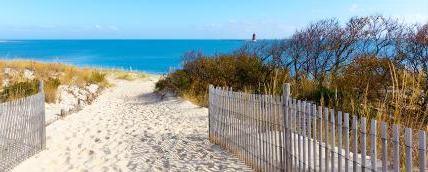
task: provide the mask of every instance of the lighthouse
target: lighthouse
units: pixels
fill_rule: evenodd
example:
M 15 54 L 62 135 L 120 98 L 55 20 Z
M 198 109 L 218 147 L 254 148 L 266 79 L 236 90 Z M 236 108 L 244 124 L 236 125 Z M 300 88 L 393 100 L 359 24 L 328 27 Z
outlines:
M 252 41 L 255 42 L 256 42 L 256 34 L 254 32 L 252 36 Z

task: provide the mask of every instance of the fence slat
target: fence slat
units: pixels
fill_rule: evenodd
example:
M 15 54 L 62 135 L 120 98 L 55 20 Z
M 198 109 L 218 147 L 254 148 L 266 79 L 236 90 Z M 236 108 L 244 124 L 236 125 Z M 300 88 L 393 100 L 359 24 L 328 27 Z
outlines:
M 344 122 L 345 138 L 345 143 L 344 148 L 345 146 L 345 172 L 348 172 L 349 170 L 349 163 L 350 155 L 349 144 L 350 146 L 349 141 L 349 115 L 350 114 L 346 113 L 344 115 Z
M 411 172 L 412 170 L 412 129 L 409 128 L 405 128 L 405 143 L 406 159 L 406 172 Z
M 328 172 L 329 170 L 329 158 L 330 154 L 329 147 L 329 116 L 329 110 L 326 106 L 324 109 L 324 117 L 325 123 L 324 121 L 325 127 L 325 145 L 324 143 L 325 151 L 325 171 Z
M 298 137 L 297 132 L 297 103 L 295 99 L 293 99 L 293 139 L 292 137 L 293 143 L 293 151 L 292 155 L 294 160 L 293 166 L 290 168 L 294 169 L 298 169 L 296 168 L 300 165 L 298 163 L 297 146 L 297 141 Z
M 371 152 L 370 156 L 371 160 L 371 171 L 374 172 L 376 171 L 377 163 L 376 165 L 377 157 L 376 143 L 377 129 L 377 122 L 376 120 L 372 120 L 371 123 L 370 135 L 371 137 L 370 141 L 371 145 Z
M 426 136 L 425 131 L 419 131 L 419 170 L 421 171 L 425 171 L 426 163 Z
M 388 170 L 388 161 L 387 156 L 388 158 L 387 140 L 387 126 L 385 122 L 382 122 L 381 127 L 381 144 L 382 150 L 382 171 L 385 172 Z
M 294 134 L 292 128 L 292 100 L 293 99 L 289 98 L 287 104 L 288 102 L 288 107 L 287 111 L 288 115 L 287 119 L 288 127 L 287 134 L 287 138 L 288 139 L 284 140 L 287 146 L 288 151 L 287 156 L 287 164 L 286 168 L 289 169 L 285 171 L 291 171 L 291 169 L 293 165 L 292 150 L 293 152 L 292 142 L 293 144 L 292 139 Z
M 298 158 L 298 170 L 301 171 L 302 171 L 302 160 L 301 162 L 302 152 L 301 135 L 302 128 L 301 127 L 302 122 L 301 114 L 302 108 L 302 103 L 299 99 L 298 101 L 297 118 L 297 137 L 298 135 L 297 142 L 298 150 L 297 154 Z
M 323 151 L 322 143 L 323 145 L 323 131 L 322 133 L 323 129 L 323 122 L 322 117 L 323 117 L 322 113 L 323 115 L 323 110 L 321 106 L 319 106 L 318 108 L 318 112 L 319 128 L 319 140 L 318 144 L 319 150 L 319 171 L 322 171 L 323 170 L 322 166 L 323 162 L 322 161 L 323 157 L 322 153 L 323 155 L 322 149 Z
M 306 138 L 307 140 L 306 131 L 306 106 L 307 104 L 304 100 L 302 103 L 302 111 L 301 115 L 302 123 L 301 121 L 302 129 L 302 162 L 303 166 L 302 171 L 306 171 L 306 161 L 307 163 L 306 154 Z
M 314 162 L 313 163 L 313 171 L 316 171 L 317 165 L 317 160 L 316 162 L 317 154 L 317 123 L 318 116 L 316 107 L 317 108 L 316 104 L 313 104 L 312 109 L 312 110 L 313 128 L 313 158 Z
M 399 145 L 400 147 L 399 138 L 399 127 L 397 125 L 393 125 L 392 128 L 393 132 L 393 136 L 392 140 L 393 144 L 393 162 L 394 170 L 395 172 L 399 172 L 400 170 L 400 164 Z
M 268 153 L 266 131 L 266 99 L 267 95 L 262 95 L 262 101 L 261 119 L 262 127 L 261 131 L 261 135 L 263 146 L 263 167 L 264 171 L 268 171 L 269 170 L 268 163 L 267 158 L 268 160 Z
M 358 163 L 357 159 L 358 149 L 358 120 L 356 116 L 353 116 L 352 123 L 353 142 L 353 171 L 355 172 L 357 171 Z
M 367 143 L 366 138 L 367 131 L 366 124 L 366 118 L 364 117 L 362 118 L 361 119 L 361 151 L 361 160 L 362 172 L 365 172 L 366 168 L 367 168 L 366 163 L 366 152 L 367 146 L 366 141 Z
M 336 133 L 335 128 L 335 113 L 334 109 L 331 109 L 331 118 L 330 116 L 331 124 L 331 145 L 330 143 L 331 151 L 331 171 L 334 172 L 335 172 L 335 131 Z
M 306 107 L 307 111 L 306 110 L 307 122 L 307 147 L 308 157 L 308 171 L 311 171 L 312 169 L 311 152 L 312 142 L 314 140 L 310 138 L 313 138 L 311 134 L 312 122 L 311 112 L 312 108 L 312 104 L 310 103 L 308 103 Z
M 343 167 L 342 166 L 342 155 L 343 157 L 342 148 L 342 136 L 343 134 L 342 129 L 343 129 L 342 122 L 342 113 L 343 112 L 339 111 L 337 117 L 338 125 L 337 129 L 338 127 L 338 172 L 341 172 Z

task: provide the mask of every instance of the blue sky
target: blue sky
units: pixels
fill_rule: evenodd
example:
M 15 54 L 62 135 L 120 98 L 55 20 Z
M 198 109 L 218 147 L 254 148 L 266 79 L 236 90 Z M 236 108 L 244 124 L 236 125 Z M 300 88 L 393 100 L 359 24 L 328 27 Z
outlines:
M 0 39 L 127 39 L 131 38 L 136 39 L 238 39 L 249 38 L 253 32 L 257 33 L 259 38 L 287 38 L 297 29 L 302 27 L 311 22 L 324 18 L 337 18 L 341 21 L 345 21 L 353 16 L 362 16 L 378 14 L 399 18 L 408 23 L 428 23 L 428 0 L 300 0 L 66 0 L 0 0 Z

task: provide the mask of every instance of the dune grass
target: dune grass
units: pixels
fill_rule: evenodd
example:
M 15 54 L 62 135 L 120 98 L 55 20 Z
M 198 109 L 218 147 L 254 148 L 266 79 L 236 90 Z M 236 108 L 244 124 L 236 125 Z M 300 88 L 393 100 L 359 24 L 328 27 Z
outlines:
M 147 77 L 147 75 L 143 73 L 136 72 L 120 71 L 112 71 L 113 75 L 115 78 L 116 79 L 131 81 L 138 79 L 145 78 Z
M 70 65 L 55 63 L 46 63 L 23 60 L 0 60 L 0 69 L 2 69 L 0 76 L 2 83 L 0 87 L 2 98 L 0 101 L 6 101 L 12 99 L 30 95 L 37 93 L 37 90 L 32 89 L 35 82 L 40 80 L 44 81 L 44 90 L 46 97 L 46 102 L 54 102 L 56 98 L 56 93 L 59 85 L 75 85 L 82 87 L 92 84 L 96 84 L 103 88 L 110 86 L 105 76 L 110 72 L 108 70 L 89 68 L 80 68 Z M 31 71 L 33 74 L 32 78 L 28 78 L 28 76 L 24 76 L 24 71 Z M 8 84 L 3 84 L 4 82 L 8 82 Z

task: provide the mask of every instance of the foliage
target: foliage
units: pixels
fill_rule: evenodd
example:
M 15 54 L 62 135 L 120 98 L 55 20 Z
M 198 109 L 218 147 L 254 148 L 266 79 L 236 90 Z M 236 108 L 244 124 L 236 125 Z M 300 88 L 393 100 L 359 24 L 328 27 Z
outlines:
M 13 84 L 9 86 L 4 87 L 0 94 L 0 101 L 4 102 L 5 101 L 13 100 L 36 94 L 38 91 L 38 86 L 39 84 L 37 80 L 29 80 L 31 81 L 20 82 Z
M 157 91 L 170 91 L 182 96 L 184 96 L 202 105 L 207 105 L 207 101 L 208 85 L 211 84 L 217 86 L 226 86 L 240 90 L 244 90 L 248 92 L 263 93 L 267 92 L 276 93 L 281 89 L 281 85 L 285 82 L 288 77 L 287 71 L 278 69 L 273 71 L 258 58 L 245 54 L 223 55 L 213 57 L 209 57 L 194 53 L 186 54 L 186 61 L 182 69 L 169 74 L 164 78 L 159 81 L 156 85 Z

